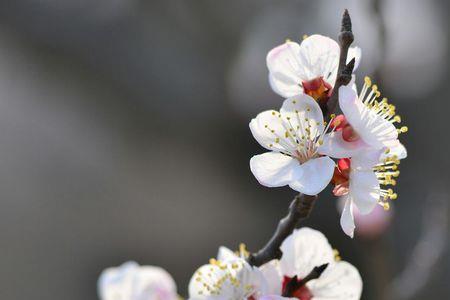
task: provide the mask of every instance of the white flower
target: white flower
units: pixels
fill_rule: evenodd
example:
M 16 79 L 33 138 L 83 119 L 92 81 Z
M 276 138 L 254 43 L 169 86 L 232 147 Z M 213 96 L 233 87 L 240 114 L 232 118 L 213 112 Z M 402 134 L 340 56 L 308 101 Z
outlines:
M 335 83 L 339 61 L 340 49 L 338 43 L 327 37 L 319 35 L 313 35 L 303 40 L 300 45 L 294 42 L 289 41 L 271 50 L 267 56 L 267 64 L 269 71 L 269 79 L 271 86 L 276 93 L 286 98 L 305 93 L 310 95 L 317 99 L 323 97 L 328 97 Z M 361 56 L 361 51 L 359 47 L 349 48 L 348 61 L 355 57 L 355 69 L 358 67 Z
M 250 122 L 250 129 L 255 139 L 265 148 L 272 151 L 259 155 L 253 156 L 250 161 L 250 169 L 261 184 L 270 187 L 278 187 L 288 185 L 295 190 L 310 195 L 316 195 L 326 187 L 332 177 L 335 163 L 328 157 L 319 155 L 318 150 L 326 131 L 321 109 L 315 100 L 307 95 L 298 95 L 285 100 L 279 112 L 272 110 L 263 112 Z
M 98 281 L 98 292 L 101 300 L 158 300 L 162 299 L 167 300 L 177 300 L 178 296 L 176 290 L 176 286 L 171 276 L 164 270 L 158 267 L 148 266 L 140 266 L 134 262 L 127 262 L 119 267 L 113 268 L 109 268 L 103 271 Z
M 345 203 L 342 213 L 340 223 L 344 232 L 353 238 L 355 226 L 353 213 L 355 205 L 360 215 L 366 215 L 372 212 L 378 203 L 386 209 L 390 209 L 388 200 L 397 198 L 397 194 L 391 189 L 386 186 L 397 184 L 394 178 L 398 177 L 400 173 L 398 167 L 400 160 L 406 157 L 406 150 L 400 143 L 388 152 L 381 150 L 368 150 L 364 153 L 355 156 L 350 159 L 340 159 L 333 180 L 335 187 L 333 191 L 336 196 L 343 196 Z
M 359 300 L 362 292 L 362 280 L 357 269 L 349 263 L 340 260 L 324 235 L 318 231 L 308 228 L 304 228 L 297 230 L 283 242 L 281 248 L 283 255 L 279 262 L 273 261 L 268 264 L 261 267 L 267 275 L 269 271 L 263 269 L 271 269 L 271 274 L 278 274 L 278 280 L 272 280 L 271 283 L 275 284 L 276 294 L 281 295 L 285 284 L 295 276 L 300 280 L 304 278 L 316 267 L 326 264 L 328 265 L 324 272 L 316 279 L 311 280 L 294 292 L 293 299 L 308 300 Z
M 407 131 L 407 127 L 396 128 L 393 124 L 401 121 L 400 115 L 396 115 L 395 106 L 388 103 L 386 98 L 380 99 L 380 93 L 376 85 L 372 85 L 370 79 L 366 76 L 364 85 L 359 96 L 353 89 L 347 86 L 340 87 L 339 92 L 339 105 L 344 114 L 335 118 L 331 125 L 335 130 L 331 133 L 326 135 L 324 139 L 324 144 L 320 147 L 319 152 L 326 155 L 336 158 L 345 158 L 352 157 L 371 149 L 377 149 L 392 148 L 399 145 L 398 134 Z
M 210 263 L 199 268 L 194 274 L 189 284 L 189 300 L 226 300 L 230 299 L 237 300 L 245 300 L 250 299 L 255 300 L 266 294 L 268 284 L 261 271 L 256 267 L 250 266 L 243 257 L 238 257 L 229 250 L 221 246 L 217 260 L 211 258 Z

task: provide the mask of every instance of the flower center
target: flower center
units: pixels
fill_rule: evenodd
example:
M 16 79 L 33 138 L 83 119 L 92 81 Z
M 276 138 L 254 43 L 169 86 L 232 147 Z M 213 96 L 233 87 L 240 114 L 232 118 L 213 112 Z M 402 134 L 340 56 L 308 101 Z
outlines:
M 322 103 L 327 101 L 331 95 L 332 90 L 332 86 L 324 80 L 322 76 L 321 76 L 314 79 L 307 81 L 302 81 L 302 86 L 304 90 L 304 93 L 310 96 L 316 100 Z
M 299 149 L 295 151 L 295 156 L 299 162 L 301 164 L 302 164 L 313 158 L 315 158 L 319 156 L 317 152 L 317 145 L 313 144 L 313 142 L 308 141 L 306 142 L 308 145 L 300 147 L 297 148 Z
M 301 300 L 311 300 L 313 296 L 311 292 L 306 286 L 307 285 L 301 285 L 297 290 L 292 293 L 292 297 L 294 297 Z M 284 290 L 286 286 L 292 279 L 291 277 L 285 276 L 284 277 L 283 284 L 282 286 L 283 290 Z M 300 279 L 297 280 L 300 281 Z
M 349 179 L 351 163 L 351 159 L 347 158 L 342 158 L 344 159 L 339 159 L 332 178 L 332 182 L 335 186 L 333 190 L 333 194 L 336 196 L 342 196 L 348 194 L 349 190 Z

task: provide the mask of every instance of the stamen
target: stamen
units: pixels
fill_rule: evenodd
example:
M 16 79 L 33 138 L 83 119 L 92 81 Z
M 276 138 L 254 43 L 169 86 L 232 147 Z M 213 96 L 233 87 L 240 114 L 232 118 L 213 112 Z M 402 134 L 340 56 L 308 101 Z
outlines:
M 398 167 L 400 161 L 396 155 L 392 155 L 387 157 L 379 164 L 373 168 L 381 186 L 396 186 L 396 180 L 393 178 L 397 178 L 400 174 L 400 170 L 399 172 Z M 390 206 L 388 201 L 397 199 L 398 195 L 394 192 L 392 188 L 380 188 L 379 192 L 381 196 L 379 200 L 379 204 L 386 210 L 389 210 Z M 389 154 L 390 151 L 386 150 L 385 154 Z
M 364 84 L 359 96 L 360 101 L 365 104 L 368 109 L 365 113 L 367 114 L 371 111 L 380 117 L 392 123 L 392 124 L 401 122 L 401 117 L 396 114 L 396 109 L 394 105 L 388 103 L 388 99 L 385 97 L 380 101 L 381 94 L 379 90 L 377 85 L 373 84 L 370 78 L 366 76 L 364 80 Z M 398 133 L 406 133 L 409 129 L 405 126 L 397 129 Z M 374 118 L 373 122 L 376 120 Z M 365 115 L 362 117 L 366 117 Z

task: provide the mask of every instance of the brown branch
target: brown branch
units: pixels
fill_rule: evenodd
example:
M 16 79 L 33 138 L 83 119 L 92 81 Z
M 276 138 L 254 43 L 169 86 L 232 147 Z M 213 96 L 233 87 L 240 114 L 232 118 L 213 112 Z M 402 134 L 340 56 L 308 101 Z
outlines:
M 260 250 L 256 253 L 250 255 L 248 259 L 249 264 L 258 267 L 274 259 L 280 259 L 282 255 L 282 251 L 280 249 L 282 242 L 293 232 L 300 220 L 308 217 L 318 196 L 311 196 L 302 194 L 298 194 L 294 199 L 290 205 L 288 214 L 280 221 L 274 234 L 267 244 Z
M 314 269 L 304 278 L 300 280 L 298 280 L 297 276 L 294 276 L 286 285 L 283 291 L 282 296 L 285 297 L 292 297 L 296 291 L 304 285 L 311 280 L 319 278 L 328 266 L 328 263 L 327 263 L 320 266 L 314 267 Z
M 340 52 L 339 64 L 338 66 L 337 75 L 332 94 L 329 99 L 325 103 L 321 103 L 323 113 L 327 120 L 329 120 L 331 114 L 333 114 L 336 108 L 338 101 L 338 92 L 340 87 L 347 84 L 351 82 L 355 61 L 353 58 L 347 65 L 348 50 L 354 39 L 354 36 L 352 30 L 352 25 L 350 16 L 347 9 L 344 12 L 342 19 L 341 30 L 338 39 L 339 40 Z

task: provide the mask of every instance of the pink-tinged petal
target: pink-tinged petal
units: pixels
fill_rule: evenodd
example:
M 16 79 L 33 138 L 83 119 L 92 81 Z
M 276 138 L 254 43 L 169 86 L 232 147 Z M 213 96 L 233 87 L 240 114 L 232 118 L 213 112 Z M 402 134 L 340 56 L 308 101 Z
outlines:
M 303 94 L 292 97 L 285 100 L 280 110 L 283 120 L 289 124 L 298 133 L 297 127 L 298 128 L 309 126 L 311 131 L 313 135 L 318 132 L 322 132 L 324 128 L 323 121 L 323 114 L 321 109 L 317 102 L 311 97 L 307 95 Z
M 318 279 L 308 282 L 307 285 L 313 295 L 313 300 L 359 300 L 361 296 L 363 285 L 361 277 L 358 271 L 354 266 L 347 262 L 341 261 L 327 268 Z
M 352 200 L 347 196 L 349 195 L 345 196 L 345 205 L 341 215 L 340 222 L 341 227 L 343 230 L 345 234 L 352 238 L 354 237 L 355 224 L 354 222 L 353 211 L 353 207 Z
M 348 142 L 343 139 L 342 135 L 342 131 L 336 131 L 329 134 L 325 135 L 323 143 L 318 150 L 320 154 L 329 156 L 335 158 L 347 158 L 352 157 L 366 151 L 369 147 L 364 141 L 360 139 L 356 141 L 352 142 Z
M 174 300 L 178 299 L 175 283 L 171 276 L 164 270 L 158 267 L 148 266 L 140 266 L 134 262 L 128 262 L 119 267 L 106 269 L 100 276 L 98 283 L 99 296 L 101 300 L 110 300 L 145 299 L 149 299 L 153 300 L 160 299 Z
M 358 171 L 353 169 L 350 173 L 350 181 L 349 192 L 351 196 L 353 202 L 356 206 L 361 214 L 365 215 L 371 212 L 375 207 L 377 205 L 380 198 L 380 186 L 379 181 L 375 173 L 371 170 L 367 171 Z
M 340 107 L 348 121 L 354 129 L 366 143 L 375 148 L 389 147 L 398 138 L 398 134 L 397 130 L 393 124 L 377 114 L 366 106 L 359 98 L 354 90 L 348 86 L 343 86 L 339 88 L 339 101 Z
M 250 169 L 260 184 L 269 187 L 278 187 L 286 185 L 300 176 L 302 171 L 299 162 L 295 159 L 289 156 L 275 152 L 269 152 L 262 154 L 253 156 L 250 161 Z
M 309 195 L 316 195 L 322 191 L 330 182 L 334 172 L 335 162 L 328 157 L 324 156 L 310 160 L 300 166 L 302 171 L 295 181 L 292 181 L 289 185 L 291 188 L 299 192 Z
M 311 272 L 313 268 L 328 263 L 332 263 L 334 260 L 334 252 L 326 237 L 320 232 L 310 228 L 305 227 L 296 230 L 282 243 L 281 248 L 283 255 L 280 261 L 281 272 L 286 276 L 292 277 L 296 275 L 300 278 L 303 278 Z
M 302 76 L 305 81 L 313 79 L 322 76 L 326 82 L 333 86 L 335 82 L 339 60 L 340 48 L 336 41 L 327 37 L 320 35 L 312 35 L 301 42 L 299 53 L 299 63 L 303 68 Z
M 299 57 L 300 46 L 294 42 L 287 42 L 271 50 L 268 54 L 266 60 L 269 71 L 269 82 L 274 91 L 285 98 L 297 95 L 304 92 L 299 84 L 301 83 L 303 78 L 302 67 L 298 61 Z
M 385 210 L 381 205 L 377 205 L 372 212 L 366 215 L 361 215 L 356 207 L 354 207 L 354 213 L 355 223 L 357 227 L 356 231 L 357 235 L 366 238 L 375 238 L 379 236 L 385 232 L 391 223 L 393 215 L 393 209 L 392 205 L 389 210 Z

